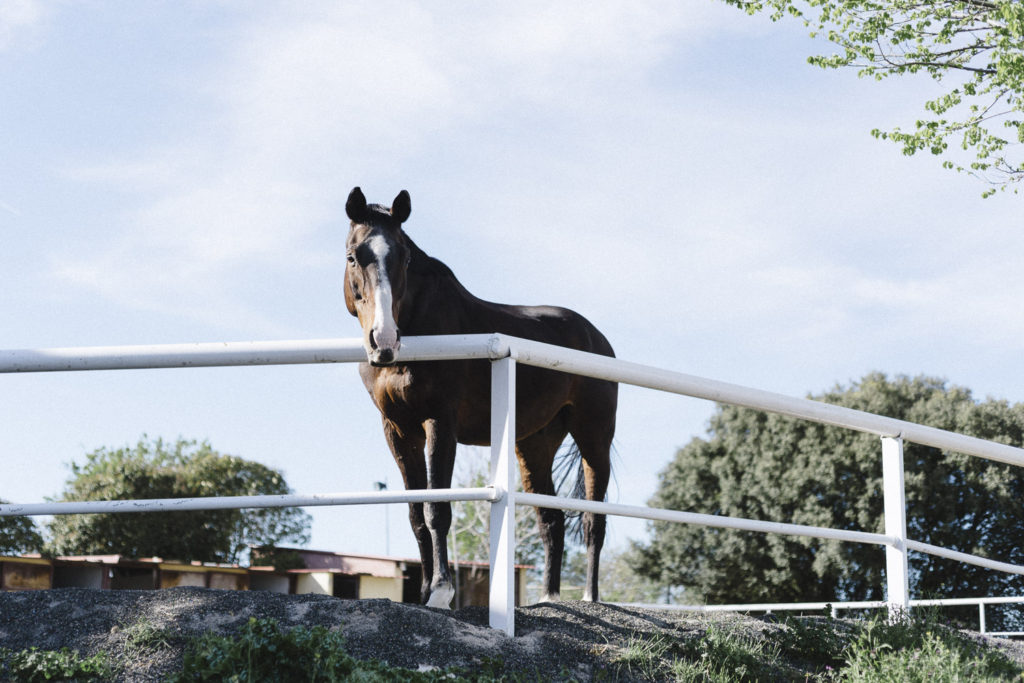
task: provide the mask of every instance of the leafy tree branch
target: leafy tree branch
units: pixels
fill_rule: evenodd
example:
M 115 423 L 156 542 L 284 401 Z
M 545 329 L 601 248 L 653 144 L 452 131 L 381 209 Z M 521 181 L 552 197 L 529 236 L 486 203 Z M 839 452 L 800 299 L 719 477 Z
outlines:
M 855 67 L 860 75 L 880 80 L 895 75 L 925 73 L 948 87 L 946 93 L 925 103 L 926 116 L 917 121 L 913 130 L 896 129 L 871 131 L 876 138 L 895 141 L 908 156 L 923 150 L 946 158 L 942 166 L 978 177 L 990 185 L 985 195 L 1014 186 L 1024 178 L 1024 4 L 1019 0 L 979 1 L 975 0 L 724 0 L 750 14 L 768 12 L 773 21 L 789 16 L 803 21 L 814 37 L 822 36 L 839 48 L 835 54 L 813 56 L 807 61 L 823 68 Z

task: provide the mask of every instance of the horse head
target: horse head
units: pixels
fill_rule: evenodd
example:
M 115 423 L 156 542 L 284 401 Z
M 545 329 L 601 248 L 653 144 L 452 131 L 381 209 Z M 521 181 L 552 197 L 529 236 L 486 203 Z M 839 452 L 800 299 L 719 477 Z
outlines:
M 397 325 L 398 311 L 407 286 L 407 269 L 412 254 L 401 227 L 411 214 L 410 194 L 404 190 L 399 193 L 390 209 L 376 204 L 368 204 L 360 188 L 356 187 L 351 191 L 346 204 L 346 212 L 351 221 L 347 242 L 347 258 L 344 289 L 345 302 L 350 313 L 357 317 L 363 330 L 363 339 L 369 362 L 377 367 L 393 363 L 400 344 L 401 334 Z

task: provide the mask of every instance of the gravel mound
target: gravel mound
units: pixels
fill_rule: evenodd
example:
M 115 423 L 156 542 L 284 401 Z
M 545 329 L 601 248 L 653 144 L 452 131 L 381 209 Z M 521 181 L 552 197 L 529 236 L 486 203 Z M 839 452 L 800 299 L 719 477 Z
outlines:
M 460 667 L 472 668 L 484 660 L 502 660 L 505 672 L 521 674 L 528 678 L 589 680 L 606 671 L 611 679 L 630 680 L 631 675 L 615 662 L 633 638 L 663 634 L 675 639 L 700 636 L 712 622 L 755 633 L 781 627 L 771 621 L 728 615 L 705 616 L 686 613 L 577 602 L 552 603 L 516 608 L 516 635 L 513 639 L 487 627 L 487 609 L 475 608 L 447 611 L 383 600 L 343 600 L 323 595 L 286 595 L 255 591 L 229 591 L 191 588 L 142 591 L 67 589 L 0 593 L 0 647 L 18 650 L 33 647 L 56 650 L 66 646 L 86 656 L 102 651 L 124 664 L 117 681 L 157 681 L 179 668 L 188 639 L 206 632 L 233 633 L 251 617 L 275 619 L 284 627 L 321 625 L 342 631 L 349 653 L 360 659 L 375 659 L 408 669 Z M 157 646 L 140 647 L 136 638 L 144 628 L 165 634 Z

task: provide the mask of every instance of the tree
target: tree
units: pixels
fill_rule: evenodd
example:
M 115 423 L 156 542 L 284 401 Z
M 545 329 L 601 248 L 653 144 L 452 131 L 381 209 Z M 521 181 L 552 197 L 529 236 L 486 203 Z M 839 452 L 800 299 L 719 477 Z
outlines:
M 652 507 L 874 532 L 884 531 L 880 440 L 870 435 L 732 406 L 719 406 L 711 420 L 707 439 L 696 439 L 680 450 L 664 471 Z M 640 573 L 664 584 L 685 587 L 685 600 L 710 603 L 854 600 L 884 600 L 884 552 L 878 546 L 654 522 L 649 544 L 635 544 Z M 1019 564 L 1024 562 L 1021 528 L 1024 517 L 1024 481 L 1018 468 L 907 442 L 905 448 L 908 536 L 915 540 Z M 883 374 L 872 374 L 847 388 L 837 387 L 818 400 L 1019 446 L 1024 442 L 1024 405 L 993 400 L 975 402 L 969 390 L 924 377 L 887 379 Z M 1000 594 L 1024 589 L 1024 578 L 911 552 L 911 591 L 918 597 L 958 597 Z
M 299 508 L 269 508 L 265 509 L 75 515 L 56 516 L 50 525 L 53 553 L 60 555 L 99 554 L 122 554 L 134 557 L 158 556 L 180 560 L 235 562 L 249 545 L 307 544 L 310 517 Z M 87 455 L 85 465 L 70 463 L 71 475 L 58 501 L 112 500 L 257 495 L 280 495 L 292 493 L 280 472 L 257 463 L 214 451 L 208 443 L 180 440 L 173 444 L 143 439 L 133 448 L 99 449 Z
M 452 560 L 488 562 L 490 549 L 489 542 L 490 504 L 479 501 L 460 501 L 453 503 L 453 517 L 451 533 Z M 537 529 L 536 519 L 531 509 L 519 507 L 516 512 L 516 562 L 520 564 L 539 565 L 543 563 L 544 553 L 542 540 Z M 457 462 L 458 471 L 455 476 L 455 485 L 459 487 L 482 487 L 490 484 L 489 465 L 489 452 L 483 449 L 465 448 Z
M 478 501 L 453 502 L 453 519 L 450 534 L 451 557 L 453 562 L 470 561 L 489 561 L 489 538 L 490 504 Z M 542 578 L 545 556 L 534 509 L 520 506 L 516 511 L 516 545 L 515 560 L 517 564 L 534 566 L 529 573 L 528 601 L 539 600 L 543 593 Z M 582 539 L 578 516 L 567 512 L 565 545 L 562 570 L 562 596 L 573 600 L 574 592 L 578 592 L 577 600 L 582 598 L 585 573 L 585 554 L 578 550 Z M 455 485 L 461 487 L 481 487 L 490 484 L 489 465 L 489 453 L 486 449 L 465 448 L 456 463 Z M 576 460 L 572 449 L 566 449 L 556 457 L 555 478 L 561 495 L 576 488 L 573 479 Z M 520 484 L 516 490 L 523 490 Z
M 943 94 L 925 103 L 926 118 L 917 121 L 914 130 L 871 131 L 875 137 L 895 141 L 908 156 L 924 150 L 936 155 L 948 155 L 950 142 L 975 155 L 973 161 L 947 159 L 943 165 L 981 178 L 992 185 L 985 196 L 1024 179 L 1024 164 L 1020 144 L 1024 142 L 1024 6 L 1020 0 L 768 0 L 724 0 L 752 14 L 768 9 L 773 21 L 790 14 L 803 20 L 813 37 L 822 35 L 841 49 L 837 54 L 813 56 L 808 61 L 824 68 L 857 67 L 860 75 L 881 79 L 894 75 L 925 73 L 945 86 Z
M 0 555 L 38 552 L 42 550 L 44 543 L 35 523 L 30 517 L 20 516 L 22 517 L 6 517 L 0 518 Z M 0 499 L 0 504 L 8 502 Z

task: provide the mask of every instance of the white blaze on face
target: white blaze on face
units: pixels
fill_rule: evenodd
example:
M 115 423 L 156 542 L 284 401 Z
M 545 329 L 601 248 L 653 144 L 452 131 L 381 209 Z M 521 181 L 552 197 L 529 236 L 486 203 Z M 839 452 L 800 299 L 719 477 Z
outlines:
M 378 280 L 374 298 L 375 303 L 373 323 L 371 329 L 372 335 L 378 351 L 384 350 L 395 352 L 399 349 L 398 331 L 393 312 L 393 299 L 391 286 L 385 264 L 389 248 L 387 241 L 382 237 L 378 235 L 369 239 L 367 243 L 375 257 Z

